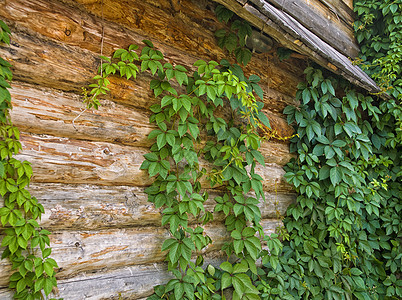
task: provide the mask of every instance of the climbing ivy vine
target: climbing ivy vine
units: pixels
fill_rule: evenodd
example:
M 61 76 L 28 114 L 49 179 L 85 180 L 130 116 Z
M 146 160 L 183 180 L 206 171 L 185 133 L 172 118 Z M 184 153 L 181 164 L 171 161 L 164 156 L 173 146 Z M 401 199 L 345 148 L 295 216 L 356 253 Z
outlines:
M 299 107 L 289 107 L 285 109 L 289 123 L 294 124 L 298 134 L 291 142 L 291 150 L 299 155 L 284 168 L 287 172 L 285 176 L 289 183 L 293 184 L 298 194 L 297 202 L 288 209 L 284 224 L 290 235 L 290 241 L 284 244 L 284 251 L 280 259 L 280 267 L 275 270 L 276 276 L 283 278 L 284 285 L 278 281 L 295 299 L 386 299 L 398 299 L 402 294 L 402 283 L 397 274 L 401 271 L 401 201 L 401 143 L 395 144 L 386 138 L 394 129 L 395 120 L 390 119 L 386 125 L 382 113 L 374 99 L 358 93 L 348 84 L 338 79 L 325 76 L 321 70 L 310 68 L 305 69 L 307 82 L 300 84 L 297 96 L 301 103 Z
M 246 79 L 239 65 L 231 65 L 225 59 L 221 62 L 197 60 L 194 64 L 195 71 L 190 73 L 185 67 L 163 62 L 163 54 L 155 48 L 150 41 L 146 40 L 139 56 L 136 52 L 138 46 L 132 45 L 127 49 L 117 49 L 112 58 L 102 57 L 104 61 L 95 79 L 97 83 L 93 84 L 85 99 L 89 108 L 99 106 L 98 96 L 108 92 L 108 75 L 115 74 L 134 80 L 139 72 L 149 72 L 155 77 L 149 84 L 159 102 L 150 107 L 152 114 L 150 120 L 157 128 L 150 133 L 148 138 L 154 141 L 141 167 L 155 180 L 146 190 L 150 202 L 154 203 L 156 208 L 162 208 L 162 225 L 166 227 L 171 237 L 164 242 L 161 250 L 167 253 L 168 267 L 175 277 L 165 285 L 156 287 L 156 294 L 150 299 L 179 299 L 183 297 L 190 299 L 221 299 L 224 289 L 234 287 L 233 299 L 258 299 L 259 290 L 252 283 L 250 275 L 257 274 L 256 259 L 271 260 L 267 250 L 263 250 L 261 240 L 267 239 L 272 246 L 271 251 L 279 252 L 278 245 L 265 236 L 260 223 L 261 213 L 258 207 L 259 199 L 264 197 L 261 177 L 255 171 L 258 163 L 264 165 L 264 159 L 259 150 L 263 138 L 257 133 L 266 131 L 270 126 L 268 119 L 262 111 L 263 103 L 256 100 L 255 95 L 262 98 L 262 90 L 257 83 L 260 79 L 255 74 Z M 229 259 L 220 265 L 220 269 L 209 266 L 206 271 L 202 268 L 204 261 L 200 254 L 195 262 L 190 259 L 211 243 L 210 237 L 205 234 L 203 225 L 213 220 L 213 214 L 204 208 L 204 202 L 210 197 L 204 188 L 207 181 L 213 186 L 220 186 L 221 195 L 215 198 L 216 203 L 215 210 L 225 216 L 225 224 L 230 237 L 223 249 Z M 219 108 L 224 106 L 233 108 L 229 118 L 224 116 L 226 110 Z M 142 66 L 138 69 L 136 62 Z M 229 262 L 231 256 L 234 262 Z
M 12 79 L 11 65 L 0 56 L 0 189 L 0 194 L 3 200 L 0 209 L 0 220 L 3 227 L 2 233 L 5 234 L 0 245 L 5 248 L 2 254 L 2 259 L 8 258 L 12 264 L 11 269 L 15 270 L 10 279 L 9 287 L 15 290 L 14 298 L 32 300 L 47 297 L 57 285 L 54 268 L 58 268 L 56 261 L 49 257 L 51 253 L 49 236 L 50 232 L 41 228 L 37 221 L 44 212 L 44 208 L 35 197 L 32 197 L 27 189 L 32 175 L 32 169 L 29 162 L 18 160 L 12 157 L 20 152 L 21 146 L 19 139 L 20 134 L 18 128 L 13 125 L 9 113 L 12 107 L 10 94 L 8 90 Z M 10 44 L 10 31 L 7 25 L 0 19 L 0 43 Z
M 173 63 L 165 63 L 163 55 L 150 41 L 144 41 L 145 45 L 137 55 L 137 46 L 117 50 L 111 58 L 101 57 L 104 61 L 85 100 L 89 108 L 99 106 L 98 96 L 108 92 L 108 76 L 112 74 L 135 79 L 138 72 L 149 72 L 155 77 L 149 84 L 159 102 L 151 106 L 150 122 L 157 127 L 149 136 L 153 143 L 141 167 L 156 181 L 146 190 L 150 201 L 162 210 L 162 224 L 170 233 L 161 250 L 166 251 L 168 266 L 174 277 L 167 284 L 155 287 L 155 294 L 148 299 L 226 299 L 225 291 L 232 290 L 233 299 L 399 299 L 402 295 L 401 201 L 401 120 L 400 107 L 395 100 L 385 101 L 359 93 L 348 83 L 318 68 L 308 67 L 305 71 L 305 82 L 299 84 L 296 96 L 301 105 L 287 107 L 284 112 L 297 134 L 291 141 L 291 151 L 298 155 L 285 168 L 287 181 L 293 185 L 298 194 L 296 202 L 288 208 L 281 235 L 265 236 L 259 222 L 262 217 L 257 205 L 264 197 L 261 178 L 255 171 L 258 164 L 265 164 L 259 149 L 262 139 L 257 130 L 267 131 L 270 123 L 261 112 L 262 102 L 256 101 L 255 94 L 262 99 L 262 91 L 258 86 L 259 77 L 252 75 L 247 79 L 239 66 L 230 64 L 225 60 L 220 63 L 199 60 L 193 64 L 194 72 Z M 191 260 L 212 242 L 204 230 L 204 225 L 213 219 L 213 215 L 204 209 L 204 203 L 210 196 L 202 188 L 206 180 L 221 189 L 221 195 L 215 198 L 215 211 L 225 216 L 225 225 L 230 236 L 229 241 L 222 248 L 229 258 L 217 268 L 210 265 L 205 268 L 202 254 Z M 244 45 L 241 38 L 248 34 L 248 28 L 239 28 L 241 21 L 228 30 L 216 32 L 220 45 L 231 52 Z M 394 84 L 390 93 L 398 98 L 398 65 L 386 74 Z M 220 7 L 217 11 L 219 17 L 227 23 L 233 14 Z M 222 106 L 231 107 L 234 118 L 225 119 Z M 390 1 L 388 9 L 394 13 L 396 3 Z M 239 61 L 245 65 L 249 59 L 236 55 Z M 262 240 L 267 246 L 267 251 L 262 245 Z

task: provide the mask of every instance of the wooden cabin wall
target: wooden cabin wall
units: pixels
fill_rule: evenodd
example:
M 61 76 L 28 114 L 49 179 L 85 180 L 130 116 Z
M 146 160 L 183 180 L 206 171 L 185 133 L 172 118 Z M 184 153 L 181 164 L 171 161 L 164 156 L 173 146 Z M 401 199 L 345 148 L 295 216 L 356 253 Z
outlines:
M 150 295 L 154 285 L 166 282 L 169 278 L 160 248 L 168 233 L 160 226 L 161 214 L 148 201 L 143 189 L 152 182 L 139 167 L 150 144 L 145 135 L 155 128 L 147 121 L 150 115 L 149 106 L 156 102 L 149 87 L 151 76 L 144 72 L 134 81 L 111 77 L 111 94 L 103 99 L 101 109 L 85 111 L 73 124 L 73 120 L 84 110 L 81 94 L 82 87 L 87 86 L 96 72 L 100 62 L 102 31 L 104 36 L 103 55 L 110 55 L 114 50 L 149 39 L 166 55 L 166 61 L 179 63 L 189 68 L 198 59 L 219 60 L 227 56 L 216 44 L 214 32 L 223 25 L 216 20 L 213 10 L 216 4 L 212 2 L 183 0 L 179 6 L 172 5 L 177 1 L 154 0 L 0 0 L 0 18 L 8 24 L 12 32 L 11 46 L 0 46 L 0 56 L 12 63 L 14 78 L 12 84 L 12 120 L 21 131 L 22 152 L 17 158 L 32 162 L 34 174 L 29 191 L 44 205 L 46 212 L 41 221 L 42 226 L 51 231 L 52 256 L 58 263 L 59 296 L 65 299 L 121 299 L 139 299 Z M 273 49 L 272 53 L 256 54 L 245 70 L 247 74 L 255 73 L 260 76 L 264 95 L 264 109 L 273 127 L 282 137 L 293 134 L 281 113 L 284 107 L 293 102 L 297 84 L 302 78 L 305 60 L 292 58 L 281 63 Z M 295 197 L 290 186 L 284 182 L 282 166 L 291 158 L 287 143 L 271 140 L 262 145 L 267 167 L 258 169 L 264 179 L 264 189 L 267 201 L 260 204 L 263 216 L 262 224 L 268 234 L 273 232 L 280 223 L 276 210 L 283 214 Z M 215 243 L 205 250 L 208 261 L 218 264 L 221 255 L 218 250 L 227 236 L 220 216 L 216 215 L 216 220 L 205 228 Z M 10 266 L 8 260 L 0 260 L 0 299 L 11 299 L 11 293 L 7 288 Z M 213 199 L 206 203 L 208 210 L 213 210 Z M 217 192 L 210 190 L 212 196 Z

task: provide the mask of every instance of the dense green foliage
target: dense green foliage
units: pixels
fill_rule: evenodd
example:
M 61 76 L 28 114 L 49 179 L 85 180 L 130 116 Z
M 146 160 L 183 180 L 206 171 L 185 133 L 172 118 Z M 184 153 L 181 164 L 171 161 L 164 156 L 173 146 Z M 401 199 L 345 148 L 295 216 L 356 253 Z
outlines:
M 369 75 L 375 79 L 381 87 L 396 98 L 402 99 L 402 0 L 359 0 L 354 3 L 355 13 L 356 11 L 358 19 L 354 24 L 356 33 L 356 37 L 361 47 L 361 52 L 360 56 L 363 69 L 367 71 Z
M 267 292 L 275 291 L 277 299 L 400 299 L 402 295 L 402 249 L 401 245 L 402 231 L 401 213 L 402 209 L 401 130 L 402 110 L 396 99 L 385 101 L 358 93 L 349 85 L 336 78 L 324 76 L 321 70 L 309 67 L 305 71 L 307 83 L 300 83 L 297 98 L 302 103 L 297 107 L 288 107 L 284 110 L 290 124 L 294 124 L 298 135 L 291 142 L 291 150 L 299 155 L 286 166 L 286 178 L 295 188 L 298 193 L 297 202 L 288 209 L 284 224 L 291 239 L 284 243 L 278 267 L 266 265 L 266 273 L 270 274 L 271 282 Z M 356 10 L 361 19 L 356 22 L 357 38 L 362 44 L 362 59 L 368 71 L 389 94 L 400 99 L 401 85 L 401 1 L 357 1 Z M 275 298 L 271 295 L 267 299 Z
M 8 90 L 10 86 L 8 82 L 12 80 L 11 65 L 0 57 L 0 180 L 0 194 L 4 202 L 0 210 L 0 218 L 4 235 L 1 244 L 5 248 L 1 259 L 8 258 L 12 264 L 12 269 L 16 271 L 11 275 L 9 287 L 16 290 L 14 299 L 44 299 L 43 290 L 46 296 L 57 286 L 54 268 L 58 267 L 54 259 L 50 258 L 51 251 L 49 237 L 50 232 L 41 228 L 36 220 L 40 218 L 44 211 L 43 207 L 36 198 L 31 196 L 27 189 L 32 175 L 32 169 L 29 162 L 25 161 L 22 162 L 12 157 L 20 152 L 21 146 L 19 139 L 19 129 L 12 125 L 9 113 L 11 107 L 11 97 Z M 0 42 L 10 44 L 10 31 L 6 24 L 0 20 Z
M 401 175 L 401 144 L 396 142 L 392 135 L 396 119 L 386 119 L 374 100 L 356 92 L 348 85 L 331 77 L 325 78 L 321 71 L 310 67 L 305 70 L 307 83 L 299 84 L 298 99 L 302 102 L 299 107 L 289 107 L 285 109 L 289 123 L 294 124 L 299 137 L 292 139 L 291 150 L 297 152 L 298 157 L 286 166 L 286 179 L 295 186 L 298 193 L 297 203 L 289 208 L 284 223 L 291 240 L 285 243 L 279 270 L 274 271 L 285 280 L 285 288 L 296 299 L 382 299 L 402 296 L 402 281 L 397 278 L 402 266 L 401 240 Z

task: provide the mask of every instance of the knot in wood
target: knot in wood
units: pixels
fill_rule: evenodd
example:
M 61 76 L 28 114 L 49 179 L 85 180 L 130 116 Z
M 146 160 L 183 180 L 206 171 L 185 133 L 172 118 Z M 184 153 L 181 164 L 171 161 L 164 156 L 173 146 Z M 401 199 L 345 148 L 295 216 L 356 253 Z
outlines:
M 64 32 L 66 36 L 70 36 L 71 34 L 71 30 L 70 30 L 67 28 L 65 28 Z

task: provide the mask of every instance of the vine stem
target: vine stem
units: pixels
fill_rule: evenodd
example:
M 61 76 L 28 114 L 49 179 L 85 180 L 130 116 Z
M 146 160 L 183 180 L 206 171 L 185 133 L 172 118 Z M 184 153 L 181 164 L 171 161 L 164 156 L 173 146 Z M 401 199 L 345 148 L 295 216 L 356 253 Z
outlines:
M 104 9 L 103 0 L 101 0 L 101 30 L 102 28 L 101 35 L 100 54 L 102 56 L 103 56 L 104 38 Z M 72 124 L 73 128 L 77 131 L 78 131 L 77 127 L 75 125 L 75 121 L 83 115 L 88 109 L 86 107 L 83 111 L 82 109 L 81 112 L 73 119 Z M 102 78 L 103 76 L 103 60 L 101 59 L 100 70 L 100 74 Z M 95 98 L 95 94 L 94 94 L 91 100 L 91 101 Z

